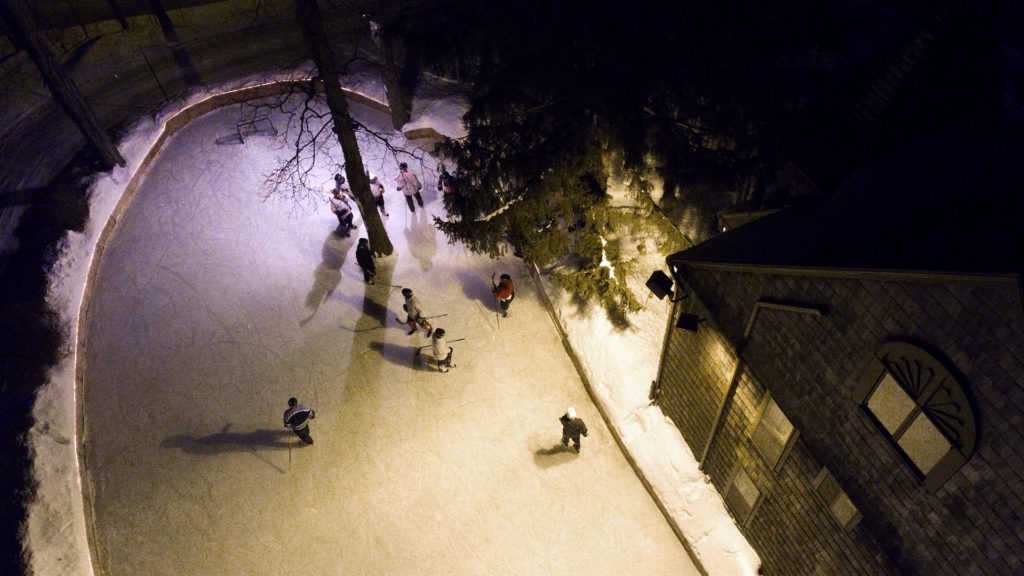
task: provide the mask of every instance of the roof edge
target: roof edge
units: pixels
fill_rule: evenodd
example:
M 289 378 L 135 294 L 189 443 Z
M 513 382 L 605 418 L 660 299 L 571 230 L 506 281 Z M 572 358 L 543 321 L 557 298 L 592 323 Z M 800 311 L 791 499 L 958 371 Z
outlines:
M 1011 283 L 1019 283 L 1022 275 L 1015 273 L 993 273 L 903 270 L 883 269 L 834 268 L 826 267 L 773 265 L 741 263 L 711 262 L 680 257 L 681 252 L 666 257 L 666 262 L 670 265 L 684 265 L 694 268 L 793 276 L 815 276 L 827 278 L 848 278 L 886 280 L 897 280 L 922 283 L 935 283 L 954 282 L 992 284 Z

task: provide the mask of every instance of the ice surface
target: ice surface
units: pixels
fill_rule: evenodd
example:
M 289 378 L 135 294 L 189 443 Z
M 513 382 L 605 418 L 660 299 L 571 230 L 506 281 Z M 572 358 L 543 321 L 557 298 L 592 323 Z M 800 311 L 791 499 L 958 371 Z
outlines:
M 413 286 L 454 341 L 456 368 L 444 376 L 414 362 L 414 348 L 428 342 L 394 322 L 401 298 L 385 286 L 365 287 L 354 261 L 352 241 L 330 235 L 336 222 L 324 204 L 310 210 L 258 199 L 259 171 L 269 163 L 269 142 L 251 137 L 243 147 L 212 144 L 235 120 L 224 112 L 208 115 L 173 139 L 146 180 L 105 253 L 84 332 L 84 463 L 94 514 L 97 562 L 112 573 L 267 573 L 284 571 L 298 555 L 312 573 L 548 573 L 559 570 L 609 574 L 693 574 L 695 569 L 613 442 L 577 378 L 525 269 L 515 259 L 494 262 L 445 243 L 420 210 L 412 217 L 398 194 L 389 186 L 389 231 L 398 253 L 377 264 L 388 283 Z M 577 311 L 549 287 L 564 327 L 615 424 L 710 574 L 753 574 L 756 560 L 670 422 L 645 402 L 668 312 L 656 300 L 627 333 L 616 332 L 598 311 Z M 31 508 L 28 532 L 36 574 L 91 574 L 75 454 L 74 355 L 40 395 L 32 438 L 41 493 Z M 73 327 L 95 241 L 131 173 L 160 129 L 160 121 L 139 124 L 123 150 L 131 165 L 96 182 L 88 230 L 70 238 L 62 265 L 56 269 L 53 300 L 63 302 Z M 291 394 L 317 409 L 313 446 L 299 448 L 279 420 Z M 592 428 L 581 457 L 559 450 L 557 416 L 572 402 Z M 496 319 L 487 282 L 492 272 L 509 271 L 520 282 L 510 319 Z M 461 117 L 463 102 L 439 100 L 432 114 Z M 428 211 L 442 211 L 427 180 Z

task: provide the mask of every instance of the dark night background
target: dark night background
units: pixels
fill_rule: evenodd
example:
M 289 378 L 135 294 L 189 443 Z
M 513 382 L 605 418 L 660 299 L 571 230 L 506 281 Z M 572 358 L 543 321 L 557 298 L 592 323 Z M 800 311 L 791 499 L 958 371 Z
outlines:
M 593 168 L 595 149 L 620 153 L 626 167 L 657 172 L 666 187 L 657 208 L 675 223 L 696 212 L 686 230 L 698 242 L 715 236 L 718 212 L 801 205 L 808 210 L 845 184 L 858 190 L 848 206 L 866 227 L 890 225 L 950 230 L 941 240 L 903 244 L 893 251 L 882 234 L 873 244 L 860 244 L 858 229 L 820 256 L 823 262 L 841 260 L 852 266 L 879 262 L 940 270 L 1020 273 L 1020 125 L 1024 117 L 1024 42 L 1018 37 L 1024 5 L 1006 0 L 924 0 L 591 2 L 519 1 L 348 2 L 320 0 L 324 21 L 341 54 L 358 44 L 374 59 L 363 14 L 372 14 L 394 41 L 405 88 L 414 91 L 419 73 L 430 72 L 470 84 L 472 108 L 467 118 L 481 136 L 456 151 L 467 189 L 485 189 L 496 174 L 515 175 L 525 182 L 554 166 L 582 182 Z M 0 258 L 0 462 L 0 574 L 23 573 L 18 531 L 25 514 L 23 499 L 30 493 L 29 456 L 19 439 L 30 427 L 35 392 L 65 345 L 63 328 L 45 304 L 45 272 L 63 231 L 80 229 L 86 215 L 83 178 L 102 164 L 39 82 L 38 74 L 8 25 L 14 0 L 0 0 L 4 120 L 0 133 L 0 205 L 4 250 Z M 109 132 L 119 135 L 132 119 L 152 112 L 197 81 L 210 85 L 257 72 L 296 65 L 307 59 L 291 2 L 225 2 L 224 21 L 198 20 L 203 0 L 27 1 L 38 28 Z M 118 16 L 136 30 L 147 25 L 155 31 L 139 45 L 152 64 L 133 54 L 102 71 L 78 65 L 84 54 L 103 49 L 105 37 L 123 33 Z M 768 256 L 784 263 L 809 242 L 805 237 L 788 246 L 762 246 Z M 187 52 L 194 77 L 185 73 L 177 50 Z M 546 247 L 519 238 L 536 255 Z M 156 15 L 159 6 L 170 20 L 172 32 Z

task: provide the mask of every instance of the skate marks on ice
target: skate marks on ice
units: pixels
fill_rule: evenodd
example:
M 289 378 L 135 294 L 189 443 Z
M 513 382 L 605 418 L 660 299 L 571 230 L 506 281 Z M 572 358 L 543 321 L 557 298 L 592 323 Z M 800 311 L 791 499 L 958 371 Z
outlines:
M 228 422 L 220 432 L 198 437 L 182 434 L 166 437 L 160 444 L 160 448 L 175 448 L 192 455 L 209 456 L 238 452 L 249 453 L 283 475 L 286 471 L 259 452 L 267 450 L 291 450 L 292 433 L 287 430 L 258 429 L 250 432 L 229 432 L 232 424 Z
M 391 284 L 393 272 L 393 263 L 378 260 L 377 275 L 373 284 L 363 284 L 363 295 L 358 307 L 360 314 L 353 326 L 342 324 L 339 328 L 359 334 L 387 328 L 388 300 L 394 288 Z M 345 293 L 344 298 L 356 303 L 358 296 Z M 361 275 L 361 271 L 356 273 Z
M 422 362 L 417 361 L 417 357 L 416 353 L 419 347 L 416 343 L 408 346 L 381 342 L 372 342 L 368 344 L 370 349 L 380 354 L 381 358 L 395 365 L 406 367 L 410 367 L 414 370 L 419 371 L 433 371 L 431 367 Z M 416 337 L 410 335 L 410 339 Z
M 564 446 L 556 440 L 551 447 L 537 449 L 533 454 L 534 464 L 541 469 L 546 469 L 571 462 L 578 459 L 580 456 L 572 447 Z
M 459 270 L 457 274 L 458 282 L 466 299 L 472 302 L 484 321 L 492 332 L 498 330 L 494 298 L 488 281 L 476 270 Z
M 403 231 L 407 242 L 408 251 L 417 261 L 423 271 L 430 271 L 433 266 L 433 260 L 437 252 L 437 231 L 434 226 L 432 216 L 423 207 L 419 207 L 414 215 L 407 212 L 406 226 Z
M 459 283 L 462 287 L 463 293 L 467 299 L 481 304 L 487 308 L 493 308 L 495 304 L 494 299 L 488 279 L 475 270 L 460 270 L 457 274 Z
M 305 304 L 306 308 L 312 310 L 310 315 L 299 321 L 299 326 L 303 327 L 315 317 L 321 305 L 331 297 L 341 282 L 342 276 L 341 268 L 344 264 L 347 254 L 353 243 L 350 238 L 340 236 L 332 231 L 325 238 L 322 249 L 322 260 L 313 273 L 313 284 L 306 297 Z

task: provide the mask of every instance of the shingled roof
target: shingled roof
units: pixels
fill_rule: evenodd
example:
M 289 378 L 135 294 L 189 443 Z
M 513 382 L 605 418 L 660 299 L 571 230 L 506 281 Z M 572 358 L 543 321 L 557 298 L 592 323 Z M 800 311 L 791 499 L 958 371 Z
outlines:
M 710 262 L 795 267 L 885 270 L 980 274 L 1020 274 L 1024 269 L 1024 152 L 1019 143 L 1009 147 L 1004 139 L 990 139 L 979 144 L 962 142 L 925 145 L 888 162 L 862 170 L 845 181 L 832 196 L 805 205 L 793 206 L 720 235 L 694 247 L 667 257 L 670 263 Z

